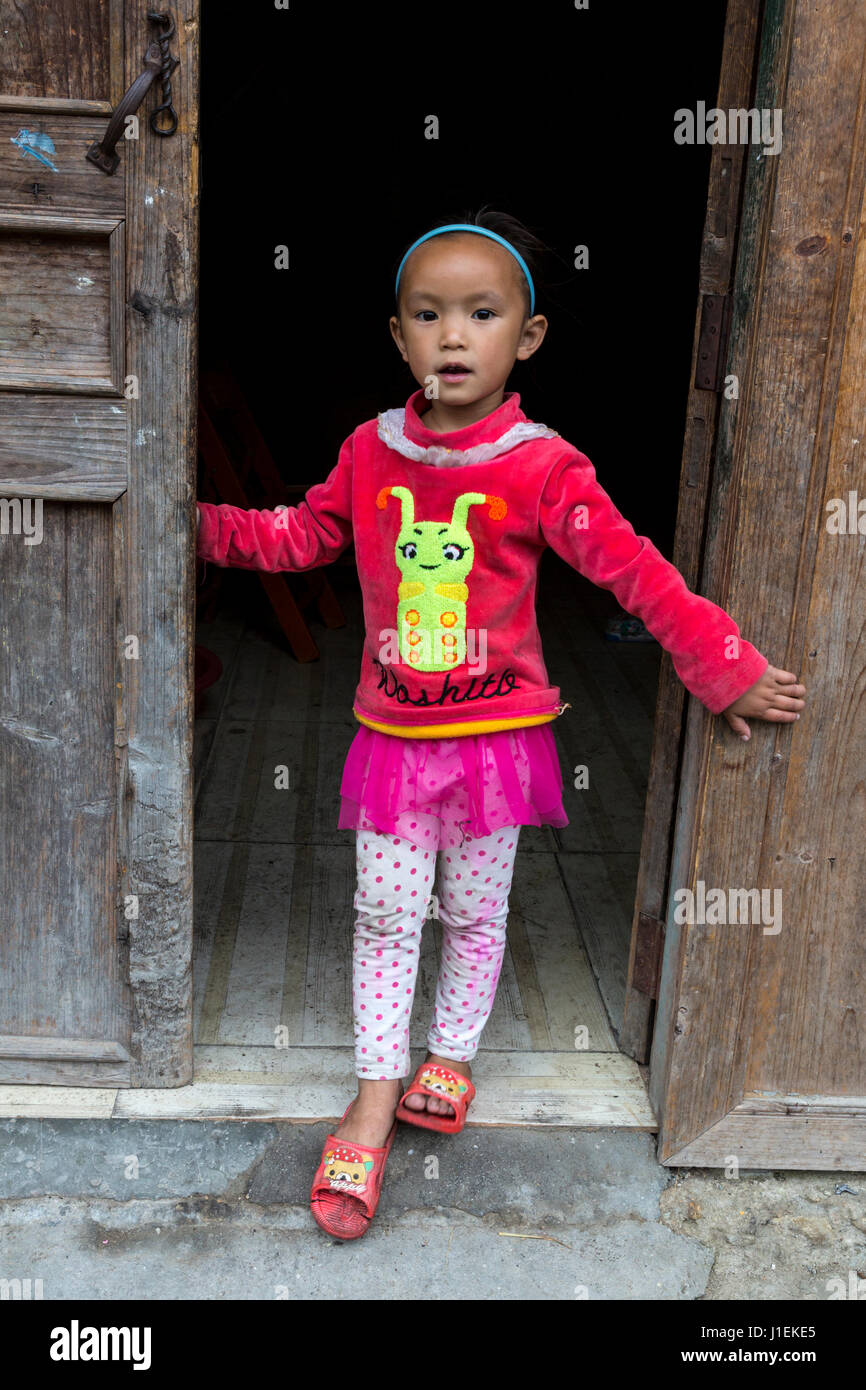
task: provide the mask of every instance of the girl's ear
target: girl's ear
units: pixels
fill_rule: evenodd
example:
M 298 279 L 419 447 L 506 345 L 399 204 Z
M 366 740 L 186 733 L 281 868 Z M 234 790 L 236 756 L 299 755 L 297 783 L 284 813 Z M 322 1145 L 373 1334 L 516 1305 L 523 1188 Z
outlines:
M 392 337 L 404 361 L 408 362 L 408 357 L 401 329 L 399 317 L 393 315 L 389 321 L 389 326 Z

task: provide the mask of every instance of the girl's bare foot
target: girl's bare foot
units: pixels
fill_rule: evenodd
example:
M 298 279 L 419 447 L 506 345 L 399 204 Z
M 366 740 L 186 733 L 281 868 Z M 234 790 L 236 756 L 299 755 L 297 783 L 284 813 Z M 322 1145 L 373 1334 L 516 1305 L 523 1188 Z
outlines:
M 333 1133 L 334 1137 L 349 1142 L 374 1148 L 383 1148 L 394 1123 L 396 1107 L 403 1088 L 402 1081 L 378 1081 L 359 1079 L 358 1094 L 344 1120 Z
M 432 1114 L 451 1115 L 455 1113 L 455 1108 L 447 1099 L 416 1093 L 407 1098 L 404 1103 L 406 1109 L 420 1111 L 426 1109 Z M 471 1067 L 469 1063 L 441 1057 L 428 1052 L 425 1063 L 437 1064 L 468 1078 L 471 1079 Z

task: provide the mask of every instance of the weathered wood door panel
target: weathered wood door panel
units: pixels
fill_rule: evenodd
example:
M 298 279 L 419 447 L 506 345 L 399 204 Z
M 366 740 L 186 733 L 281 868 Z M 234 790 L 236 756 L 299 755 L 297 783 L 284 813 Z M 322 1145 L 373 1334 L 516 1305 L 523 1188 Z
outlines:
M 692 589 L 699 589 L 719 417 L 719 394 L 699 383 L 697 364 L 702 351 L 701 336 L 704 299 L 722 300 L 731 291 L 741 215 L 746 151 L 740 144 L 714 144 L 711 149 L 708 195 L 703 233 L 693 344 L 693 362 L 688 394 L 676 526 L 672 560 Z M 619 1042 L 622 1050 L 642 1063 L 649 1059 L 665 932 L 664 921 L 671 860 L 676 798 L 682 753 L 686 692 L 667 653 L 662 653 L 631 944 L 623 1025 Z M 753 93 L 759 54 L 758 8 L 753 0 L 729 0 L 716 105 L 721 110 L 748 109 Z
M 84 158 L 108 125 L 108 115 L 140 72 L 145 49 L 158 32 L 136 0 L 58 0 L 13 4 L 1 0 L 0 21 L 0 750 L 3 843 L 0 849 L 0 1081 L 74 1085 L 177 1085 L 191 1079 L 192 786 L 194 365 L 197 253 L 198 10 L 195 2 L 174 15 L 172 96 L 179 121 L 175 135 L 161 139 L 148 128 L 148 113 L 162 100 L 159 78 L 139 111 L 139 139 L 119 141 L 120 166 L 109 176 Z
M 733 316 L 725 372 L 738 381 L 738 395 L 720 402 L 700 589 L 730 610 L 744 633 L 777 665 L 799 672 L 808 689 L 807 708 L 798 724 L 776 726 L 752 720 L 752 740 L 745 745 L 694 701 L 689 701 L 664 920 L 664 950 L 650 1069 L 650 1093 L 660 1121 L 659 1156 L 668 1165 L 777 1167 L 866 1169 L 866 948 L 863 935 L 862 856 L 866 835 L 866 713 L 863 635 L 866 606 L 866 552 L 855 509 L 866 492 L 863 452 L 866 431 L 866 242 L 863 222 L 866 185 L 866 7 L 770 0 L 763 12 L 757 85 L 748 106 L 782 113 L 782 147 L 774 156 L 748 144 L 733 292 Z M 848 521 L 843 531 L 827 525 L 834 498 L 844 502 Z M 720 892 L 725 918 L 700 909 L 702 893 Z M 682 889 L 694 893 L 694 921 L 678 923 Z

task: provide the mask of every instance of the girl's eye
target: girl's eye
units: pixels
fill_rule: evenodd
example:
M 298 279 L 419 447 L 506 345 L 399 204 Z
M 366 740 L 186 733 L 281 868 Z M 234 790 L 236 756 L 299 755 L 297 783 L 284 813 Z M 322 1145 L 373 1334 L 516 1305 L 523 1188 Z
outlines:
M 411 559 L 417 557 L 417 547 L 415 543 L 409 542 L 400 547 L 402 553 L 404 558 Z
M 446 559 L 455 561 L 461 559 L 465 552 L 465 548 L 455 543 L 448 543 L 443 546 L 443 554 Z
M 428 322 L 436 318 L 435 311 L 429 310 L 418 311 L 415 318 L 424 322 Z M 474 311 L 474 314 L 482 314 L 490 316 L 480 321 L 487 322 L 490 318 L 495 317 L 495 312 L 489 309 L 481 309 Z M 425 318 L 424 315 L 429 315 L 429 318 Z

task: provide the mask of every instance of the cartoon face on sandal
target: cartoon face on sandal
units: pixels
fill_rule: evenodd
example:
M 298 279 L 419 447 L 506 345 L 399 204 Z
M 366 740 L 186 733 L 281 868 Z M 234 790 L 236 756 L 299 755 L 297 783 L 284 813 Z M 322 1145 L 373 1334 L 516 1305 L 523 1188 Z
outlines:
M 444 1097 L 459 1097 L 468 1090 L 465 1082 L 457 1082 L 454 1078 L 454 1074 L 436 1066 L 431 1066 L 424 1071 L 419 1078 L 420 1082 Z
M 351 1146 L 342 1145 L 326 1153 L 324 1157 L 324 1176 L 329 1182 L 332 1189 L 346 1191 L 359 1192 L 364 1190 L 368 1174 L 373 1166 L 373 1159 L 362 1151 Z

